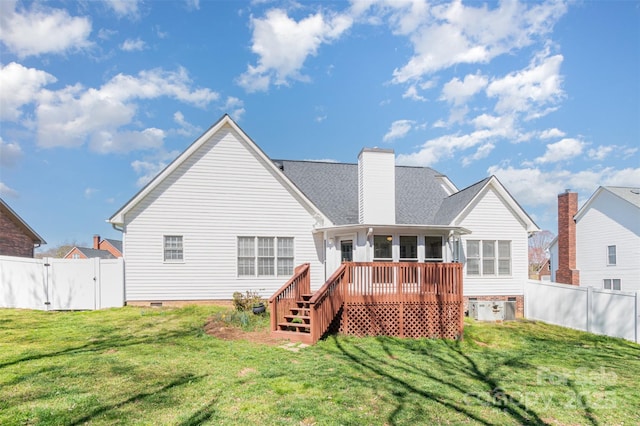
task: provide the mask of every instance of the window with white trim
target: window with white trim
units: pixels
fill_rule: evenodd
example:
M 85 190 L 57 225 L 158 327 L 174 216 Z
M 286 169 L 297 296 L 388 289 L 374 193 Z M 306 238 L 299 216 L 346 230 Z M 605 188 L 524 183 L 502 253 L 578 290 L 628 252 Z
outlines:
M 511 241 L 505 240 L 467 240 L 467 276 L 507 276 L 511 275 Z
M 442 237 L 438 236 L 425 236 L 425 262 L 443 262 L 443 244 Z
M 248 237 L 244 236 L 238 238 L 237 254 L 238 258 L 237 270 L 240 277 L 260 277 L 289 276 L 293 274 L 294 266 L 294 239 L 291 237 Z
M 607 265 L 613 266 L 616 265 L 617 261 L 616 250 L 616 245 L 611 245 L 607 247 Z
M 400 248 L 400 261 L 405 262 L 413 262 L 417 261 L 417 236 L 399 236 Z
M 179 262 L 183 261 L 183 236 L 171 235 L 165 235 L 163 241 L 164 261 L 169 262 Z
M 609 290 L 621 290 L 621 279 L 604 279 L 603 282 L 603 288 Z
M 391 235 L 374 235 L 374 261 L 392 261 L 392 241 L 393 239 Z

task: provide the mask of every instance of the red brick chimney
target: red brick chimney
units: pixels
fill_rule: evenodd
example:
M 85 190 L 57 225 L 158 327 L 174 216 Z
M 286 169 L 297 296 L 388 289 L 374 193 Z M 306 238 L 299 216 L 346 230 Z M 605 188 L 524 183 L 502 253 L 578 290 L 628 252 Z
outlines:
M 576 268 L 576 225 L 574 217 L 578 209 L 578 193 L 567 191 L 558 195 L 558 268 L 556 271 L 556 282 L 574 285 L 579 285 L 579 272 Z
M 93 249 L 94 249 L 98 250 L 100 245 L 100 236 L 98 235 L 94 235 L 93 238 Z

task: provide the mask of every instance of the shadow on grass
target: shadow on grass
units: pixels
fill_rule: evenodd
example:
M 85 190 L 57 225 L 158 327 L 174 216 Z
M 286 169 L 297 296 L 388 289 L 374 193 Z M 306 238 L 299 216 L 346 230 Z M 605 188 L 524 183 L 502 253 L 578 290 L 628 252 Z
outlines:
M 147 392 L 142 392 L 134 395 L 120 402 L 101 406 L 93 410 L 89 413 L 67 424 L 73 426 L 83 424 L 104 413 L 113 410 L 118 409 L 130 403 L 136 403 L 151 397 L 155 398 L 160 394 L 168 391 L 173 388 L 201 380 L 204 376 L 195 376 L 191 374 L 187 374 L 157 389 L 153 389 Z M 186 423 L 189 424 L 199 424 L 197 423 Z
M 195 426 L 200 425 L 208 421 L 215 413 L 214 409 L 216 401 L 216 399 L 212 399 L 203 407 L 197 411 L 184 421 L 179 423 L 179 426 Z
M 464 353 L 459 342 L 444 341 L 446 349 L 437 353 L 418 348 L 410 340 L 377 338 L 384 352 L 389 356 L 385 359 L 361 347 L 343 344 L 340 338 L 332 337 L 339 351 L 349 359 L 382 380 L 375 383 L 392 388 L 391 393 L 400 400 L 397 406 L 387 420 L 391 424 L 398 424 L 405 408 L 407 398 L 411 396 L 422 398 L 465 416 L 479 423 L 487 425 L 495 424 L 496 418 L 485 418 L 470 407 L 474 405 L 493 408 L 512 418 L 517 424 L 530 424 L 543 425 L 547 424 L 536 412 L 525 405 L 516 396 L 506 392 L 493 374 L 500 366 L 528 366 L 516 357 L 496 362 L 490 368 L 482 369 L 475 360 Z M 421 359 L 433 359 L 439 368 L 430 370 L 396 358 L 390 347 L 391 342 L 394 346 L 399 345 L 412 352 L 417 352 Z M 442 386 L 442 391 L 433 391 L 422 388 L 416 383 L 424 383 L 425 379 Z M 486 392 L 472 392 L 464 383 L 470 379 L 482 385 Z M 416 381 L 409 381 L 403 377 L 407 374 L 414 375 L 422 379 Z M 354 377 L 353 380 L 362 380 Z

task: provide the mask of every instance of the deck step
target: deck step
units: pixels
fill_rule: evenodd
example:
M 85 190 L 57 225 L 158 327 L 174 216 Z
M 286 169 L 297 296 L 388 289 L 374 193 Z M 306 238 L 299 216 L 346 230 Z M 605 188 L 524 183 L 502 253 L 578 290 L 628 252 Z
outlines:
M 284 323 L 278 323 L 278 329 L 281 331 L 295 331 L 305 333 L 310 333 L 311 324 L 297 323 L 286 322 Z
M 284 317 L 287 321 L 289 323 L 293 320 L 297 318 L 303 321 L 304 324 L 309 324 L 310 322 L 310 316 L 300 315 L 284 315 Z

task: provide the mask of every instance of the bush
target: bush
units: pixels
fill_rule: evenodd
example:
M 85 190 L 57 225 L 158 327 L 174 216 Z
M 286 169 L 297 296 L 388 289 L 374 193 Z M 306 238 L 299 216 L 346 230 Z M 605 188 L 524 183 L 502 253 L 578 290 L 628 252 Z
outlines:
M 261 303 L 265 303 L 265 300 L 255 291 L 246 291 L 244 294 L 240 292 L 234 292 L 232 297 L 234 306 L 237 311 L 248 311 L 252 310 L 253 306 L 257 305 Z

